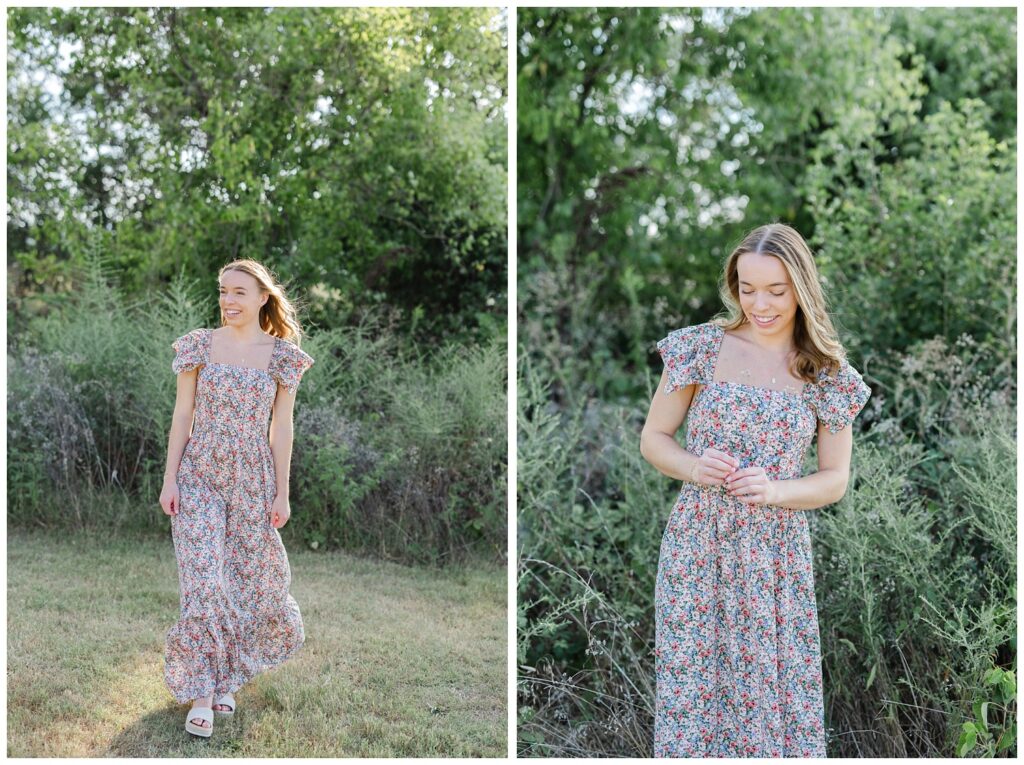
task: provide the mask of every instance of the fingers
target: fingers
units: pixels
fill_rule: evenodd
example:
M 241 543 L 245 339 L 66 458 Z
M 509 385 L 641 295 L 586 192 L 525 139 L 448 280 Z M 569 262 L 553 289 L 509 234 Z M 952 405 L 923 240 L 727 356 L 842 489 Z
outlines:
M 734 458 L 718 450 L 708 448 L 700 457 L 701 469 L 706 479 L 714 485 L 720 485 L 724 483 L 725 478 L 733 472 L 737 464 Z
M 716 478 L 723 479 L 739 467 L 739 463 L 737 459 L 726 453 L 720 450 L 712 448 L 707 448 L 700 458 L 705 461 L 706 469 L 710 470 Z
M 752 476 L 748 474 L 740 475 L 734 474 L 725 481 L 731 490 L 748 486 L 756 482 L 756 476 Z
M 731 469 L 739 468 L 739 461 L 731 455 L 721 450 L 711 447 L 710 447 L 705 450 L 703 454 L 716 459 L 727 465 Z
M 707 467 L 710 469 L 718 471 L 722 473 L 723 477 L 731 473 L 734 469 L 733 465 L 722 459 L 713 457 L 708 460 Z
M 732 491 L 742 490 L 750 487 L 757 487 L 763 484 L 762 478 L 758 475 L 748 475 L 744 477 L 736 478 L 726 481 L 731 492 Z

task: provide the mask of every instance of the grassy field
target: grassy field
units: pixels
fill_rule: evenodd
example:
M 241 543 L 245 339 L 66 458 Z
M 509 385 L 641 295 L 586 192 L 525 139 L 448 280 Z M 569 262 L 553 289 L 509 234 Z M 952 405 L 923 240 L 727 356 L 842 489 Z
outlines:
M 302 610 L 307 640 L 299 653 L 279 667 L 260 675 L 235 695 L 239 707 L 233 718 L 215 717 L 212 739 L 198 740 L 183 730 L 188 706 L 176 704 L 163 683 L 163 638 L 179 613 L 177 572 L 171 539 L 107 538 L 46 535 L 11 530 L 8 537 L 8 753 L 9 757 L 60 756 L 168 757 L 172 756 L 345 757 L 445 756 L 504 757 L 507 751 L 506 571 L 501 567 L 474 567 L 443 572 L 405 567 L 338 554 L 289 549 L 293 580 L 291 590 Z

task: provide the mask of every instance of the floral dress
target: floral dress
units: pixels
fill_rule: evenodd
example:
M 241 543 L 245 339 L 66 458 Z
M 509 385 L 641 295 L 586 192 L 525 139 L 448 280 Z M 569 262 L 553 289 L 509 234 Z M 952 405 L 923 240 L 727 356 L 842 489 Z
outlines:
M 726 493 L 726 487 L 684 482 L 669 518 L 662 541 L 655 590 L 656 632 L 655 646 L 656 694 L 654 753 L 656 757 L 826 757 L 819 638 L 807 512 L 771 505 L 749 504 Z M 743 467 L 762 466 L 771 481 L 800 478 L 804 455 L 821 422 L 834 434 L 852 421 L 871 395 L 860 374 L 844 360 L 832 378 L 823 369 L 816 384 L 805 384 L 800 393 L 713 379 L 724 332 L 720 326 L 710 322 L 675 330 L 657 344 L 667 370 L 666 394 L 696 383 L 704 385 L 688 407 L 686 449 L 699 456 L 710 446 L 733 455 Z
M 176 473 L 181 505 L 172 517 L 172 534 L 179 571 L 180 617 L 165 635 L 165 681 L 178 703 L 238 690 L 256 674 L 281 664 L 304 644 L 304 629 L 299 607 L 289 592 L 291 575 L 287 556 L 279 532 L 271 525 L 270 508 L 276 493 L 276 474 L 268 436 L 269 420 L 279 384 L 294 394 L 303 373 L 314 360 L 290 342 L 277 338 L 267 370 L 209 362 L 212 330 L 203 328 L 191 331 L 174 342 L 173 373 L 199 368 L 196 387 L 194 425 Z

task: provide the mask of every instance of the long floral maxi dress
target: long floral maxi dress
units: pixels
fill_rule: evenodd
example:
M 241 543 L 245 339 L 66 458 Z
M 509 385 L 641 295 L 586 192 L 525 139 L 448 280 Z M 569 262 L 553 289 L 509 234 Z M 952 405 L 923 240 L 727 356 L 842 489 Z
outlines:
M 668 520 L 661 546 L 655 593 L 656 628 L 655 651 L 656 678 L 655 757 L 825 757 L 821 666 L 810 535 L 805 511 L 751 503 L 728 495 L 725 487 L 684 482 Z M 710 322 L 673 331 L 657 345 L 667 369 L 666 394 L 694 383 L 704 384 L 687 411 L 686 449 L 699 456 L 710 446 L 735 456 L 743 467 L 762 466 L 771 480 L 800 478 L 804 455 L 821 421 L 832 433 L 851 423 L 871 394 L 861 375 L 844 360 L 832 378 L 823 370 L 816 384 L 805 384 L 800 393 L 713 379 L 724 330 Z
M 175 374 L 200 367 L 196 386 L 194 424 L 176 473 L 181 505 L 172 519 L 172 533 L 179 572 L 180 616 L 165 637 L 165 681 L 177 702 L 236 691 L 257 674 L 281 664 L 301 647 L 305 637 L 299 606 L 289 592 L 291 576 L 288 560 L 279 532 L 271 525 L 270 508 L 276 493 L 276 476 L 268 435 L 269 419 L 279 384 L 294 393 L 305 370 L 314 360 L 293 344 L 277 337 L 268 369 L 209 363 L 212 330 L 201 328 L 184 335 L 172 344 L 176 354 L 171 367 Z

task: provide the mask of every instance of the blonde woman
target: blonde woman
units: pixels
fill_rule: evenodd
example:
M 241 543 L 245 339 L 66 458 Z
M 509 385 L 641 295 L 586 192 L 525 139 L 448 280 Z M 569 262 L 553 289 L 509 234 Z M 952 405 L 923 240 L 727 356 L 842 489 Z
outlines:
M 684 481 L 662 539 L 655 593 L 656 629 L 656 705 L 654 755 L 661 757 L 826 757 L 819 640 L 808 520 L 804 512 L 837 502 L 847 490 L 852 449 L 852 422 L 871 394 L 861 376 L 848 362 L 829 316 L 812 255 L 799 233 L 787 225 L 771 224 L 752 230 L 726 260 L 721 295 L 729 316 L 673 331 L 657 344 L 665 366 L 641 436 L 641 453 L 663 474 Z M 818 471 L 802 477 L 803 456 L 817 433 Z M 684 419 L 687 423 L 685 450 L 674 439 Z
M 229 717 L 236 707 L 232 694 L 258 673 L 279 665 L 301 647 L 305 636 L 299 606 L 289 593 L 291 568 L 278 531 L 290 518 L 289 491 L 293 407 L 300 378 L 314 360 L 297 346 L 301 333 L 293 308 L 280 285 L 263 265 L 251 260 L 238 260 L 224 266 L 219 274 L 221 326 L 216 329 L 198 328 L 175 340 L 172 368 L 177 376 L 177 395 L 168 446 L 167 466 L 159 504 L 170 518 L 178 566 L 181 603 L 180 618 L 165 636 L 165 681 L 178 703 L 193 702 L 184 728 L 191 734 L 210 737 L 215 711 Z

